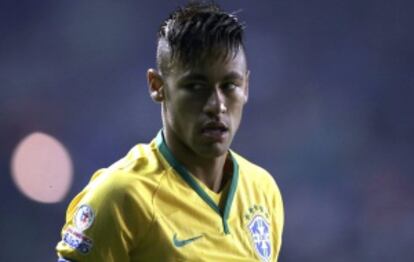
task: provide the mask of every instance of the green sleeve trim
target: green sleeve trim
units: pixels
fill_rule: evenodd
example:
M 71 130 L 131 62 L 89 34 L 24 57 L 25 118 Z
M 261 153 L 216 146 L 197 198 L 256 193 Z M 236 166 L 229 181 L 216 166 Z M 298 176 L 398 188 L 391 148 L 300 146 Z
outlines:
M 229 151 L 233 164 L 233 174 L 232 179 L 228 193 L 227 192 L 223 210 L 220 210 L 220 208 L 200 186 L 196 181 L 189 173 L 185 167 L 176 159 L 168 147 L 165 141 L 162 130 L 160 130 L 156 138 L 157 145 L 160 152 L 167 161 L 177 172 L 182 178 L 215 212 L 221 216 L 223 223 L 223 229 L 226 235 L 230 233 L 228 222 L 227 222 L 237 187 L 239 174 L 239 169 L 238 164 L 236 160 Z

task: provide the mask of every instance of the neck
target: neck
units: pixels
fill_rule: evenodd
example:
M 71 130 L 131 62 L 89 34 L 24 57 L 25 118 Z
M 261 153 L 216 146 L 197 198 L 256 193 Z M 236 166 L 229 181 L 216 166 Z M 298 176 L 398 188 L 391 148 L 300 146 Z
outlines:
M 217 157 L 206 158 L 198 155 L 176 138 L 172 132 L 167 132 L 164 128 L 164 135 L 167 145 L 177 160 L 184 165 L 191 174 L 196 177 L 210 189 L 215 192 L 220 192 L 225 185 L 229 177 L 230 172 L 228 172 L 231 167 L 230 162 L 227 157 L 228 153 L 222 155 Z

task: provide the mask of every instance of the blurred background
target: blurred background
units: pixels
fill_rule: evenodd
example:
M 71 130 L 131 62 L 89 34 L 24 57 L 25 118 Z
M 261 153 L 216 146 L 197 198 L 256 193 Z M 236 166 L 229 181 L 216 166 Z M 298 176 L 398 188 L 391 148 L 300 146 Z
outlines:
M 413 184 L 414 150 L 414 65 L 413 2 L 408 0 L 351 0 L 299 0 L 245 1 L 216 1 L 227 11 L 241 11 L 238 17 L 247 24 L 246 41 L 251 72 L 250 97 L 241 127 L 232 148 L 270 171 L 282 190 L 286 211 L 286 225 L 280 262 L 301 261 L 414 261 L 414 188 Z M 94 171 L 119 159 L 136 143 L 150 141 L 161 127 L 159 105 L 153 103 L 148 95 L 145 75 L 147 68 L 155 66 L 156 31 L 169 12 L 186 1 L 134 1 L 130 0 L 70 1 L 23 1 L 1 0 L 0 5 L 0 218 L 0 261 L 56 261 L 54 248 L 59 239 L 68 203 L 87 183 Z

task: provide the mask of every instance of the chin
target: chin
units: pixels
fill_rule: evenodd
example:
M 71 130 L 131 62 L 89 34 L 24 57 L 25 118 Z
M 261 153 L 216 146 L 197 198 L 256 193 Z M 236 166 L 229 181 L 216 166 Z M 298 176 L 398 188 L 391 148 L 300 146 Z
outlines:
M 212 145 L 206 146 L 197 150 L 197 153 L 201 156 L 205 158 L 216 158 L 224 155 L 228 153 L 229 147 L 222 144 L 214 144 Z

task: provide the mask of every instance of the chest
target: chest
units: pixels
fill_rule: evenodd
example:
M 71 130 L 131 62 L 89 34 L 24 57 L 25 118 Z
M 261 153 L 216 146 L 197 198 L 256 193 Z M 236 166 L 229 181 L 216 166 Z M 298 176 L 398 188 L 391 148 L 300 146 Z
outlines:
M 136 254 L 136 261 L 141 261 L 139 258 L 144 258 L 142 261 L 261 261 L 270 261 L 274 251 L 275 242 L 279 241 L 275 237 L 271 214 L 269 212 L 269 206 L 265 199 L 253 195 L 249 196 L 235 195 L 227 222 L 230 233 L 225 234 L 223 217 L 209 206 L 196 195 L 190 193 L 183 198 L 173 194 L 162 194 L 154 201 L 154 220 L 148 233 Z

